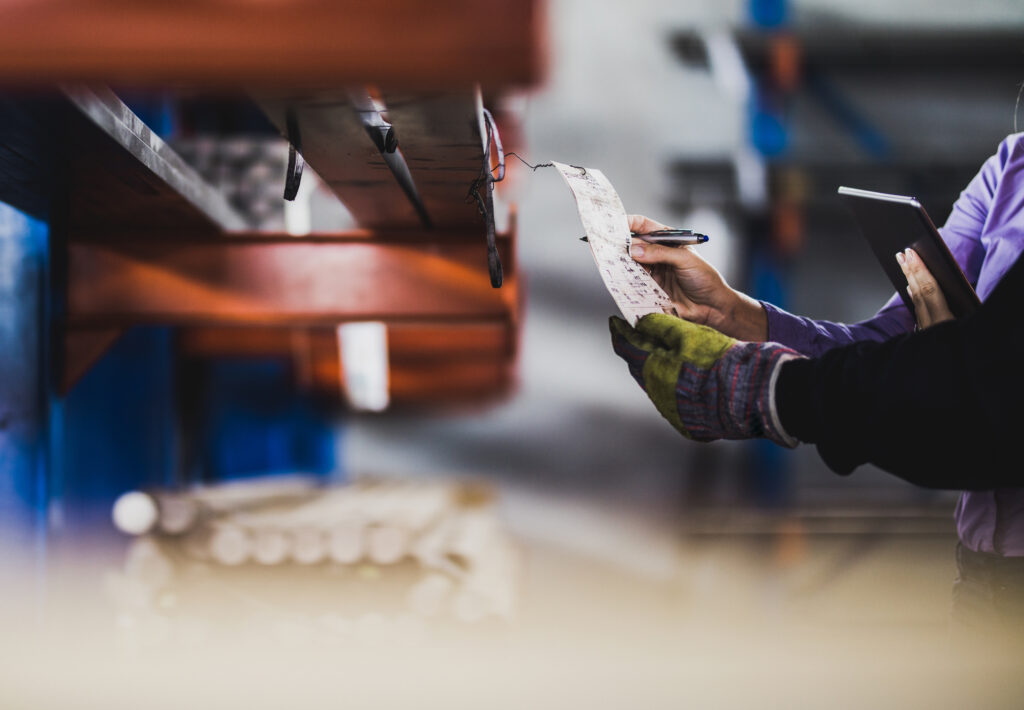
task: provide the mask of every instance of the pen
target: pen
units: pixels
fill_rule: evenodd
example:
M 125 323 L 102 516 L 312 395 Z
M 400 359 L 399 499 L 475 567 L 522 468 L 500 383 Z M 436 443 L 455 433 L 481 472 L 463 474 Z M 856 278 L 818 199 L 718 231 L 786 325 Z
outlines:
M 709 241 L 709 236 L 684 229 L 665 229 L 647 233 L 639 233 L 631 232 L 631 236 L 647 242 L 669 246 L 689 246 L 698 245 Z M 585 235 L 581 240 L 585 242 L 589 241 Z

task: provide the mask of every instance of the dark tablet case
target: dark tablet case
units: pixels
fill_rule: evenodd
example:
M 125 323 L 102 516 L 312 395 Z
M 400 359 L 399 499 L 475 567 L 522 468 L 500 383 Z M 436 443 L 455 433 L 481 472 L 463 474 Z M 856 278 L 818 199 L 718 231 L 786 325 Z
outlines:
M 960 318 L 973 312 L 980 306 L 980 300 L 919 201 L 911 197 L 874 192 L 841 186 L 838 191 L 856 215 L 864 235 L 880 264 L 908 308 L 913 314 L 914 308 L 906 290 L 907 281 L 896 259 L 896 253 L 909 247 L 914 249 L 937 281 L 954 316 Z

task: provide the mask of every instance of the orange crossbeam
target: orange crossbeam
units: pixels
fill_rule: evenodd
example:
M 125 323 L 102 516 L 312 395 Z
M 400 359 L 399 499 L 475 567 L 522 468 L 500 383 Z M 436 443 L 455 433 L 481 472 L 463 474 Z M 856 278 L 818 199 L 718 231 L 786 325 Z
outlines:
M 539 79 L 541 59 L 541 0 L 374 0 L 271 0 L 253 3 L 234 0 L 33 0 L 0 3 L 0 81 L 28 82 L 89 81 L 159 85 L 182 82 L 235 89 L 239 86 L 274 85 L 292 87 L 373 83 L 419 89 L 448 87 L 480 81 L 490 86 L 529 84 Z
M 395 405 L 424 403 L 433 404 L 491 400 L 507 394 L 513 386 L 515 366 L 512 358 L 492 360 L 482 359 L 460 359 L 454 356 L 451 361 L 423 364 L 401 365 L 393 364 L 389 371 L 389 397 Z M 317 357 L 312 363 L 312 382 L 317 389 L 330 392 L 341 392 L 342 375 L 338 358 Z
M 388 327 L 389 390 L 394 405 L 452 403 L 481 403 L 493 400 L 507 393 L 514 382 L 514 323 L 500 322 L 396 324 Z M 188 357 L 277 357 L 290 359 L 296 366 L 296 374 L 302 385 L 339 397 L 343 388 L 337 336 L 333 329 L 310 329 L 251 327 L 190 327 L 182 330 L 178 339 L 179 349 Z
M 362 233 L 310 239 L 262 235 L 228 235 L 219 239 L 191 243 L 167 238 L 109 242 L 75 240 L 69 245 L 67 314 L 71 326 L 116 327 L 145 323 L 181 325 L 218 324 L 316 326 L 358 320 L 407 321 L 468 321 L 506 318 L 517 309 L 515 275 L 499 290 L 491 288 L 486 270 L 486 254 L 482 236 L 475 233 L 426 242 L 431 236 L 392 238 L 369 237 Z M 511 237 L 504 237 L 499 245 L 504 257 L 511 255 Z
M 490 322 L 452 323 L 398 323 L 390 325 L 387 332 L 389 359 L 392 364 L 416 364 L 458 358 L 496 359 L 512 357 L 515 353 L 515 325 L 510 321 L 501 320 Z M 331 351 L 337 356 L 337 334 L 332 328 L 304 329 L 281 327 L 205 327 L 183 328 L 178 338 L 179 345 L 186 354 L 201 356 L 240 356 L 259 357 L 291 354 L 298 347 Z

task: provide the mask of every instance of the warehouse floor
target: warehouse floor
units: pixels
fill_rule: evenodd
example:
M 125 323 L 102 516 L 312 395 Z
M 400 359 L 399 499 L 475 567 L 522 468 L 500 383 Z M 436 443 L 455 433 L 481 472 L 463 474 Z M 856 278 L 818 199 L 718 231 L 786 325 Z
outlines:
M 228 610 L 219 607 L 182 609 L 182 602 L 162 602 L 157 614 L 176 623 L 140 627 L 138 617 L 127 620 L 111 601 L 108 576 L 119 564 L 122 544 L 85 554 L 81 544 L 54 556 L 66 563 L 47 572 L 45 623 L 32 615 L 41 598 L 27 589 L 20 617 L 9 619 L 0 650 L 3 693 L 8 707 L 61 707 L 86 696 L 98 707 L 178 707 L 194 700 L 257 708 L 343 700 L 380 707 L 490 706 L 624 707 L 846 707 L 911 708 L 1014 707 L 1020 689 L 1017 659 L 996 646 L 966 655 L 949 645 L 947 624 L 954 538 L 944 511 L 827 515 L 708 514 L 682 522 L 656 514 L 524 490 L 506 490 L 500 511 L 520 557 L 512 618 L 473 624 L 409 624 L 408 616 L 362 615 L 338 631 L 346 600 L 338 598 L 339 614 L 314 616 L 308 605 L 282 603 L 249 619 L 243 632 L 223 621 Z M 275 569 L 276 581 L 292 578 L 291 598 L 300 602 L 338 573 L 327 567 L 299 570 Z M 394 578 L 383 569 L 378 596 L 383 601 Z M 243 606 L 262 590 L 242 590 L 233 606 Z

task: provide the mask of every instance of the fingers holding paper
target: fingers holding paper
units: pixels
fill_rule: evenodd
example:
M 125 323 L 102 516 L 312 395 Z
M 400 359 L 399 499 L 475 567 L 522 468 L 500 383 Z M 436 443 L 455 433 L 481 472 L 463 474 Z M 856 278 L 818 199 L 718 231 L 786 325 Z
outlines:
M 730 287 L 720 273 L 691 246 L 675 247 L 647 243 L 634 238 L 631 248 L 631 256 L 635 261 L 648 267 L 653 278 L 672 300 L 678 316 L 688 321 L 715 328 L 729 336 L 749 341 L 763 341 L 767 335 L 767 320 L 760 303 Z M 665 225 L 640 215 L 628 215 L 630 231 L 640 234 L 665 229 Z
M 916 252 L 909 248 L 895 255 L 908 282 L 908 293 L 914 306 L 918 328 L 923 329 L 940 322 L 953 319 L 953 315 L 939 285 Z
M 673 247 L 648 243 L 634 238 L 631 248 L 631 254 L 634 260 L 648 267 L 652 276 L 671 298 L 680 317 L 701 324 L 709 324 L 713 319 L 714 312 L 726 301 L 729 288 L 717 270 L 689 247 Z M 662 224 L 641 215 L 629 215 L 630 230 L 638 235 L 668 228 Z

